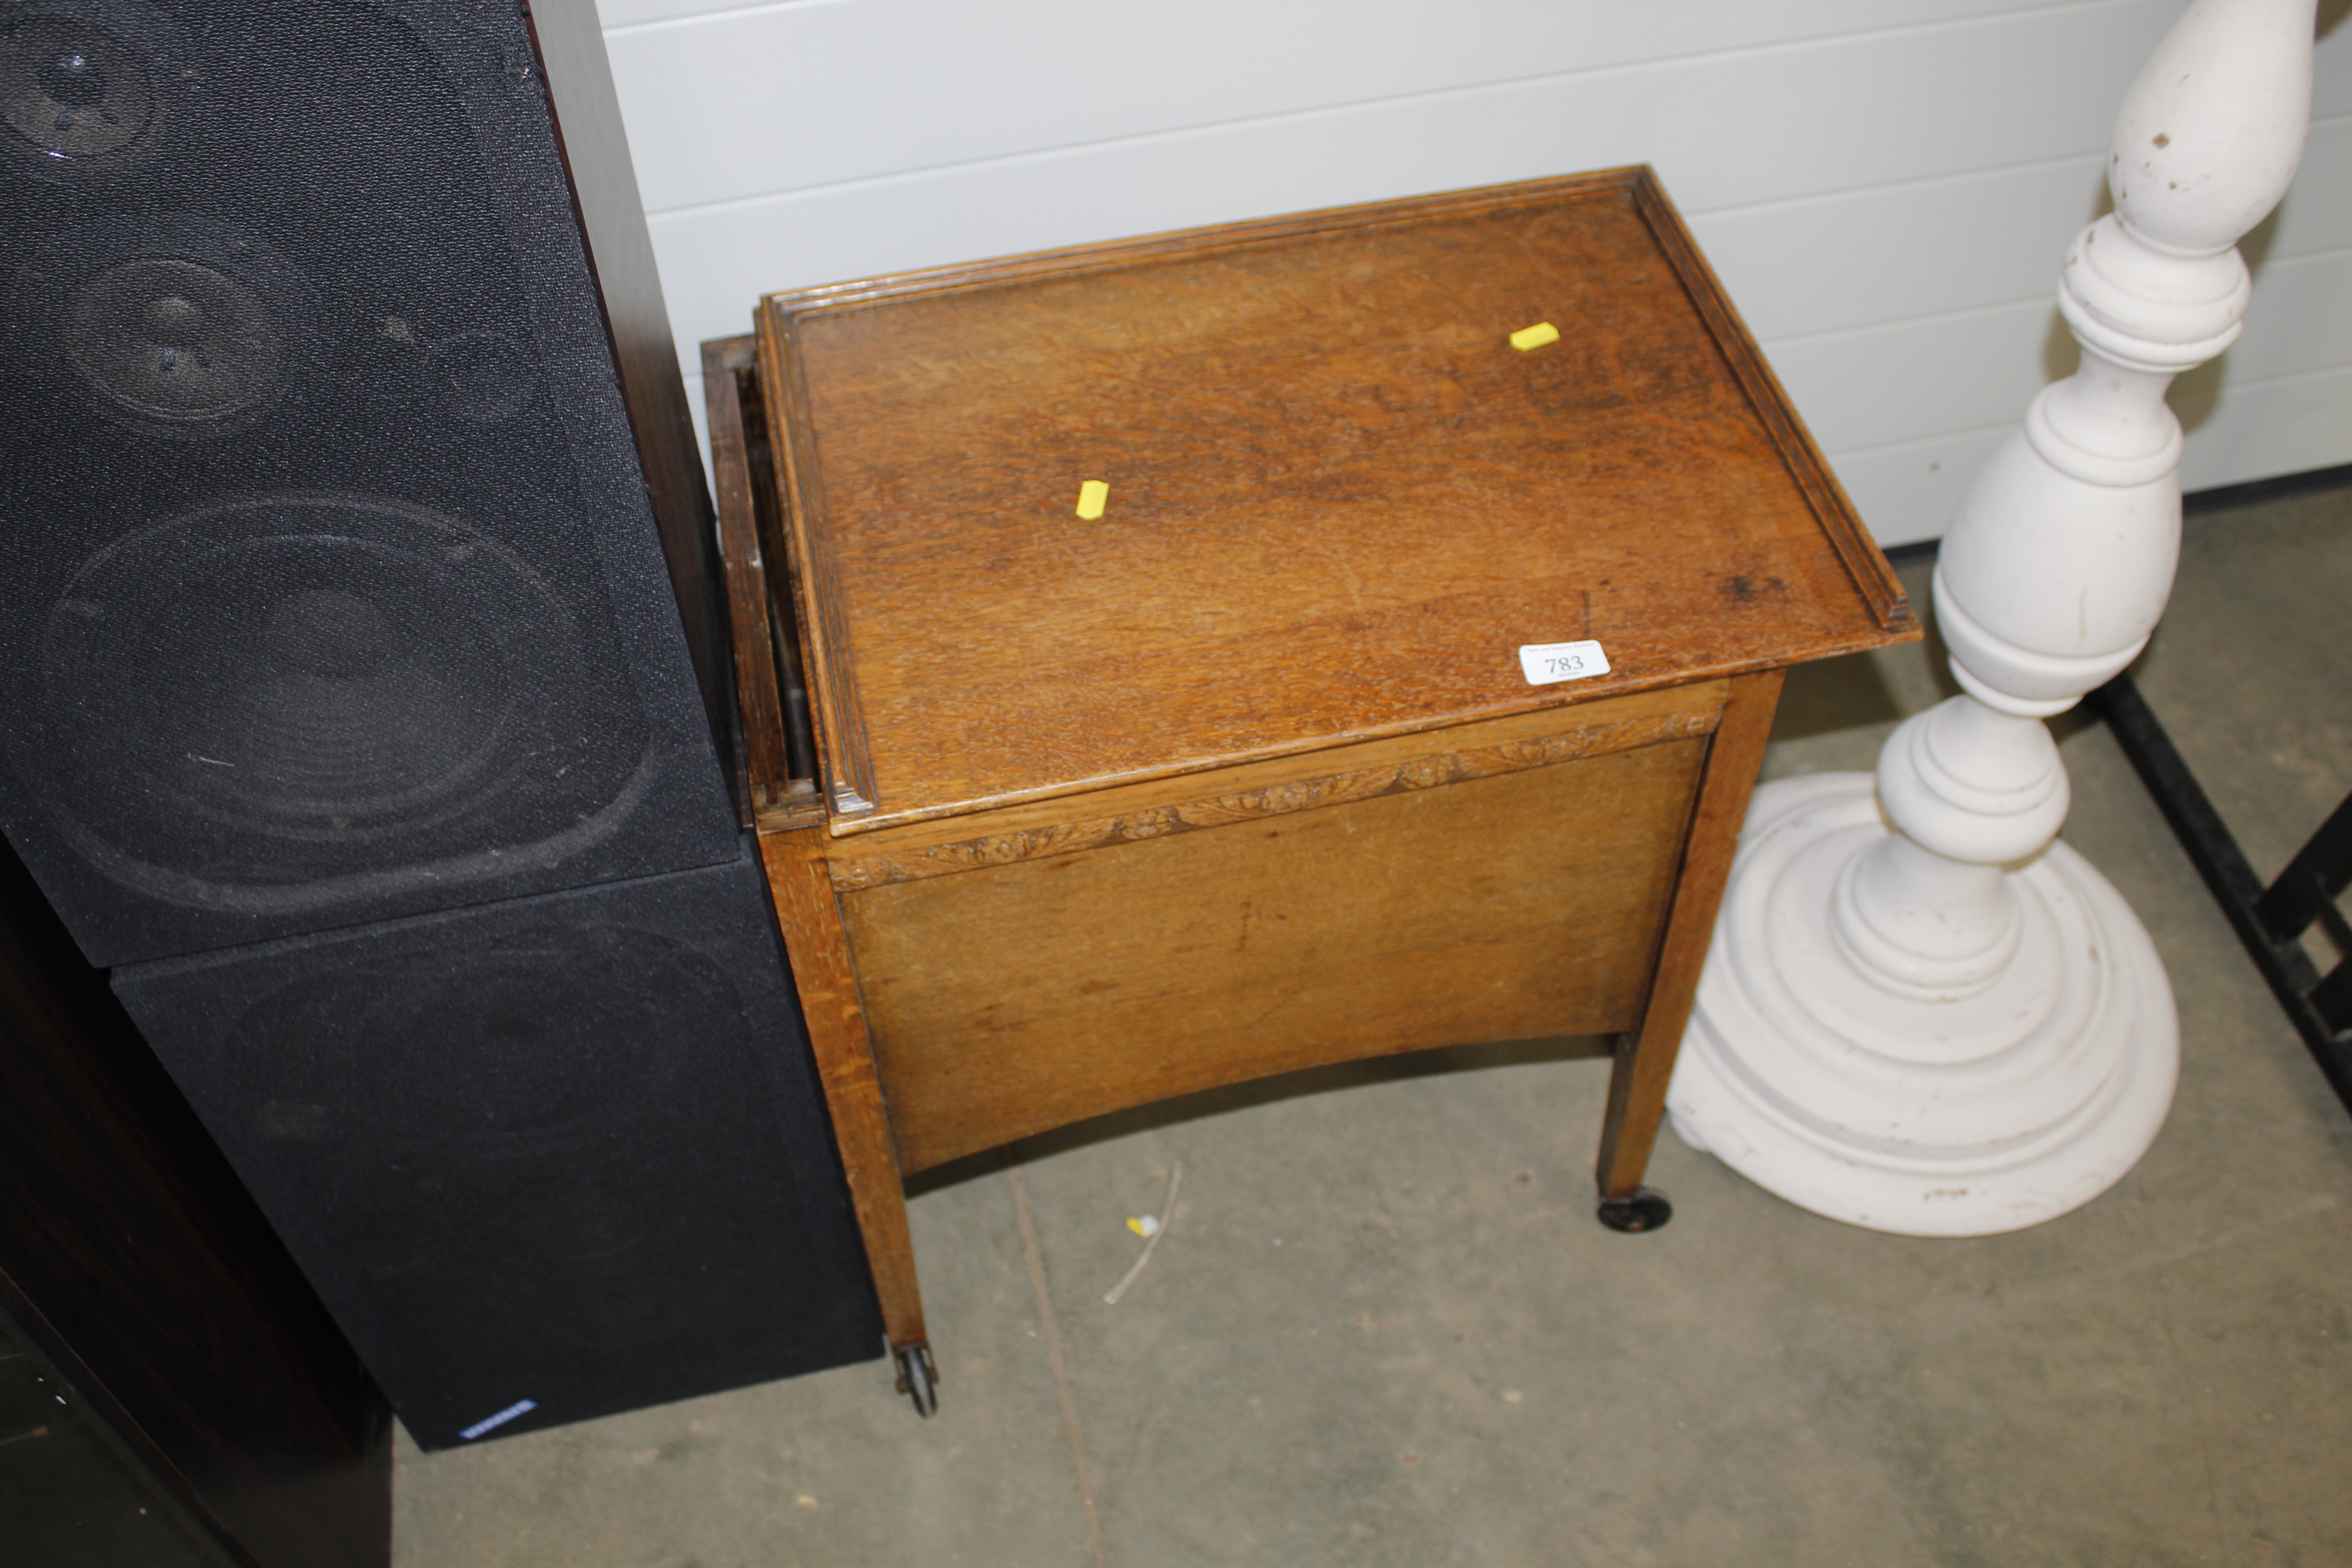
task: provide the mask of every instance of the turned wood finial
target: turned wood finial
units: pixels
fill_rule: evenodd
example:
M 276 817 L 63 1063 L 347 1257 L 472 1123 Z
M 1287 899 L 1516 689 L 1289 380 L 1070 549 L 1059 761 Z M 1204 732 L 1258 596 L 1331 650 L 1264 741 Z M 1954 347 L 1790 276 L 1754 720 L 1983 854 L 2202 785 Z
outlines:
M 2122 104 L 2111 146 L 2109 186 L 2123 225 L 2154 246 L 2181 256 L 2210 255 L 2231 247 L 2283 199 L 2299 163 L 2310 120 L 2314 0 L 2195 0 L 2136 78 Z
M 1942 551 L 1936 591 L 1955 673 L 1970 694 L 2007 713 L 2039 717 L 2061 710 L 2128 664 L 2145 644 L 2168 598 L 2178 552 L 2179 425 L 2163 398 L 2173 376 L 2223 352 L 2239 333 L 2252 289 L 2235 242 L 2274 206 L 2294 174 L 2307 121 L 2315 0 L 2196 0 L 2133 83 L 2118 118 L 2108 173 L 2117 210 L 2088 226 L 2073 244 L 2061 275 L 2059 307 L 2084 353 L 2075 374 L 2045 389 L 2028 411 L 2023 439 L 1999 451 L 1964 500 Z

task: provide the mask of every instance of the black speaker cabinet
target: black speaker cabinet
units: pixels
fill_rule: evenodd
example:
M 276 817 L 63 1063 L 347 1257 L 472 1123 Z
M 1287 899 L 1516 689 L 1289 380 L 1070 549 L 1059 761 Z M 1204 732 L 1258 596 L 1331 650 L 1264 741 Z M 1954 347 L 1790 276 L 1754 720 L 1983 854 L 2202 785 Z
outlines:
M 420 1440 L 432 1447 L 878 1354 L 879 1326 L 761 885 L 748 867 L 724 773 L 726 698 L 709 500 L 590 0 L 0 0 L 0 824 L 90 961 L 101 965 Z
M 879 1320 L 867 1292 L 841 1287 L 863 1273 L 814 1078 L 754 867 L 744 862 L 118 971 L 117 989 L 424 1447 L 573 1420 L 879 1354 Z
M 651 258 L 626 163 L 590 165 L 517 0 L 18 0 L 0 5 L 0 271 L 6 291 L 5 464 L 0 464 L 0 719 L 8 761 L 0 820 L 94 963 L 110 964 L 732 859 L 737 845 L 694 667 L 687 644 L 651 498 L 664 497 L 698 642 L 707 642 L 706 520 L 687 410 L 657 293 L 645 302 Z M 627 184 L 623 218 L 586 243 L 599 188 L 566 168 Z M 604 68 L 586 0 L 537 9 L 542 33 L 568 10 L 597 52 L 572 78 Z

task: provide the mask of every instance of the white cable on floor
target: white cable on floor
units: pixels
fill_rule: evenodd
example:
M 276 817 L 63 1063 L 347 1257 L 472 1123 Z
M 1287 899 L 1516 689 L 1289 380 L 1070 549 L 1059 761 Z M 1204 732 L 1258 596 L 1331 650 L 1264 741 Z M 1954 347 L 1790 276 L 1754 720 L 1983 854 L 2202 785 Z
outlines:
M 1171 1161 L 1171 1183 L 1165 1205 L 1157 1227 L 1149 1237 L 1143 1250 L 1129 1271 L 1104 1298 L 1106 1304 L 1116 1305 L 1147 1264 L 1173 1218 L 1178 1190 L 1181 1183 L 1181 1161 Z

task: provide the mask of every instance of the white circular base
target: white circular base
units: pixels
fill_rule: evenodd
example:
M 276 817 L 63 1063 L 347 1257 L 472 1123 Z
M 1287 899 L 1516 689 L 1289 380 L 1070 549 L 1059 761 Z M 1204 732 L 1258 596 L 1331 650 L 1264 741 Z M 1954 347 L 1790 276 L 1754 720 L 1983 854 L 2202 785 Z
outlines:
M 1832 908 L 1840 871 L 1888 832 L 1870 773 L 1836 773 L 1782 780 L 1757 791 L 1667 1101 L 1676 1132 L 1765 1188 L 1810 1210 L 1857 1226 L 1917 1237 L 1987 1235 L 2034 1226 L 2082 1205 L 2116 1182 L 2147 1150 L 2168 1112 L 2177 1077 L 2179 1025 L 2158 955 L 2126 903 L 2085 859 L 2061 842 L 2007 874 L 2023 928 L 2012 957 L 1990 984 L 1942 994 L 1869 974 L 1837 940 Z

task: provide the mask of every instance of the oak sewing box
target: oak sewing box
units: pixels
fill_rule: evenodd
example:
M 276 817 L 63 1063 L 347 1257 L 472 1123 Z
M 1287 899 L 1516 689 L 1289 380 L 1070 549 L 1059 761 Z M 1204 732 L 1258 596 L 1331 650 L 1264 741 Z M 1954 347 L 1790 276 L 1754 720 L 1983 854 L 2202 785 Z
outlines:
M 902 1384 L 928 1412 L 933 1377 L 904 1210 L 903 1177 L 1082 1119 L 1265 1074 L 1428 1047 L 1575 1035 L 1617 1037 L 1598 1172 L 1604 1219 L 1639 1230 L 1670 1212 L 1640 1184 L 1785 666 L 1916 637 L 1909 605 L 1652 174 L 1637 168 L 1251 222 L 768 295 L 751 337 L 703 345 L 744 737 L 744 782 Z M 1557 681 L 1560 644 L 1606 671 Z

